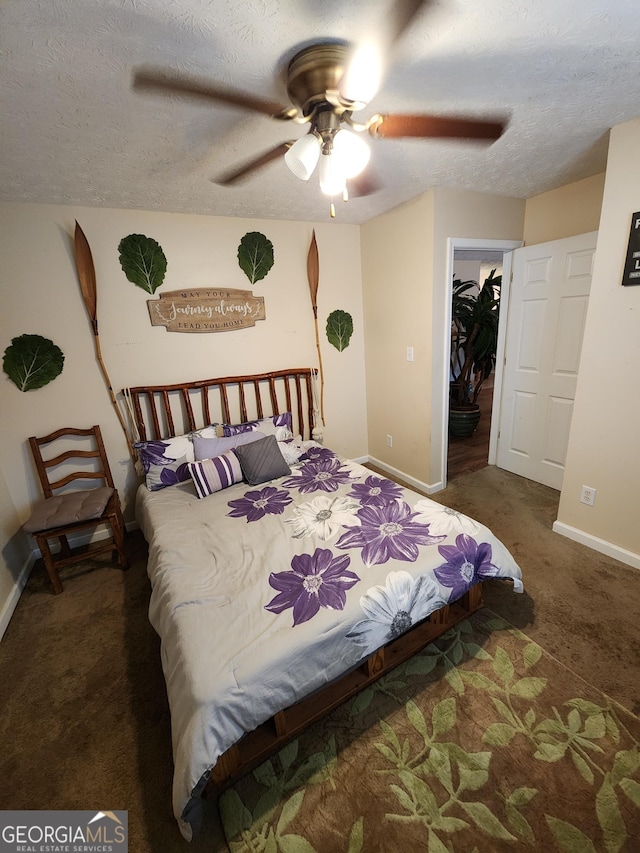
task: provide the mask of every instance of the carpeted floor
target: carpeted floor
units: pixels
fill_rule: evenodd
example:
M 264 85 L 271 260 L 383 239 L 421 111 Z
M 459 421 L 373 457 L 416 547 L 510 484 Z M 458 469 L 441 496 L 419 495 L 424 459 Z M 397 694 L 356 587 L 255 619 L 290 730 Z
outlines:
M 132 567 L 125 573 L 102 564 L 79 565 L 65 570 L 65 593 L 54 598 L 39 565 L 34 570 L 0 646 L 1 721 L 0 726 L 0 808 L 128 809 L 131 853 L 171 853 L 182 851 L 226 851 L 215 804 L 209 805 L 203 834 L 190 845 L 183 841 L 172 817 L 170 724 L 159 657 L 159 643 L 146 618 L 149 588 L 146 572 L 146 546 L 139 532 L 127 538 Z M 640 682 L 637 662 L 640 573 L 553 533 L 550 528 L 557 514 L 557 492 L 491 467 L 455 479 L 436 499 L 483 521 L 510 547 L 523 570 L 526 592 L 519 596 L 496 582 L 485 585 L 486 605 L 522 630 L 571 670 L 636 714 L 640 714 Z
M 505 585 L 487 584 L 484 600 L 487 606 L 519 628 L 576 673 L 635 713 L 640 716 L 640 683 L 637 653 L 640 636 L 640 628 L 637 616 L 640 611 L 640 572 L 553 532 L 551 528 L 557 516 L 558 492 L 490 465 L 480 471 L 457 478 L 433 498 L 483 522 L 509 547 L 523 571 L 525 593 L 521 596 L 514 595 Z

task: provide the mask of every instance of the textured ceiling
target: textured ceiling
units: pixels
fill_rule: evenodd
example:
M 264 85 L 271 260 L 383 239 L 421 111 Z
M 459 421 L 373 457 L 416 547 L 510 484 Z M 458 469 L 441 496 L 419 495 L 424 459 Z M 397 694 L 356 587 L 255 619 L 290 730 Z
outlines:
M 210 179 L 282 141 L 304 133 L 307 127 L 280 123 L 260 114 L 173 96 L 142 95 L 131 90 L 132 71 L 150 65 L 191 74 L 286 103 L 282 69 L 296 46 L 325 37 L 357 41 L 365 28 L 384 18 L 392 0 L 27 0 L 0 0 L 0 197 L 7 201 L 105 206 L 219 215 L 317 221 L 328 218 L 328 205 L 315 180 L 300 182 L 279 159 L 238 187 L 220 187 Z M 337 206 L 337 222 L 361 223 L 434 186 L 451 186 L 524 198 L 605 170 L 608 129 L 640 115 L 640 18 L 638 0 L 440 0 L 425 5 L 398 45 L 381 90 L 362 115 L 363 119 L 376 112 L 426 112 L 473 116 L 509 114 L 510 123 L 504 136 L 491 146 L 449 141 L 371 139 L 372 165 L 385 187 L 380 192 Z

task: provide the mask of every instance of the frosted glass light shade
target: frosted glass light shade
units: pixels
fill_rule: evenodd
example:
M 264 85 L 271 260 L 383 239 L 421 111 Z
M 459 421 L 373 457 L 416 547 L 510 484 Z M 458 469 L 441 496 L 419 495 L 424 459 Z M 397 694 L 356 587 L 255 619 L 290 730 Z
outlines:
M 333 196 L 342 194 L 346 186 L 346 176 L 343 170 L 341 160 L 332 153 L 323 153 L 320 159 L 319 178 L 321 191 L 326 195 Z
M 370 158 L 370 149 L 365 140 L 356 133 L 345 129 L 341 129 L 336 134 L 333 141 L 333 154 L 340 160 L 341 168 L 347 178 L 352 178 L 361 173 L 368 163 Z
M 285 162 L 291 171 L 299 178 L 305 181 L 309 179 L 317 165 L 320 154 L 321 146 L 320 139 L 313 133 L 309 133 L 296 141 L 287 151 L 284 156 Z

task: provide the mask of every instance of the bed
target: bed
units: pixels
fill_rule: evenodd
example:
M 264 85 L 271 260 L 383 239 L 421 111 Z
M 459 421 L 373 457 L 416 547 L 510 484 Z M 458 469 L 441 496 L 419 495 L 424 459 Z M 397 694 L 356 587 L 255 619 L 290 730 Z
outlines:
M 337 454 L 311 438 L 314 416 L 314 372 L 304 368 L 186 383 L 125 389 L 147 475 L 136 496 L 136 516 L 149 547 L 148 571 L 151 583 L 150 620 L 161 639 L 161 654 L 171 714 L 174 767 L 173 806 L 182 834 L 189 841 L 201 822 L 202 797 L 219 792 L 322 716 L 482 606 L 482 578 L 503 578 L 522 591 L 521 572 L 508 550 L 486 527 Z

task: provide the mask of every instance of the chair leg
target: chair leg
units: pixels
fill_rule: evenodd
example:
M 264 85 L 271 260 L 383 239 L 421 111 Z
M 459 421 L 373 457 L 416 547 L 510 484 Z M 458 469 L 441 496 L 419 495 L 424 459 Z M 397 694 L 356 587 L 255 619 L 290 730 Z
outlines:
M 41 553 L 44 565 L 52 585 L 54 594 L 59 594 L 63 592 L 63 586 L 57 569 L 54 563 L 47 538 L 44 536 L 36 535 L 37 543 Z
M 66 535 L 60 535 L 58 538 L 60 545 L 60 552 L 63 557 L 67 557 L 71 556 L 72 552 L 71 548 L 69 545 Z
M 117 511 L 110 519 L 111 526 L 114 542 L 116 547 L 118 564 L 122 570 L 129 569 L 129 564 L 125 547 L 125 531 L 124 520 L 121 512 Z

